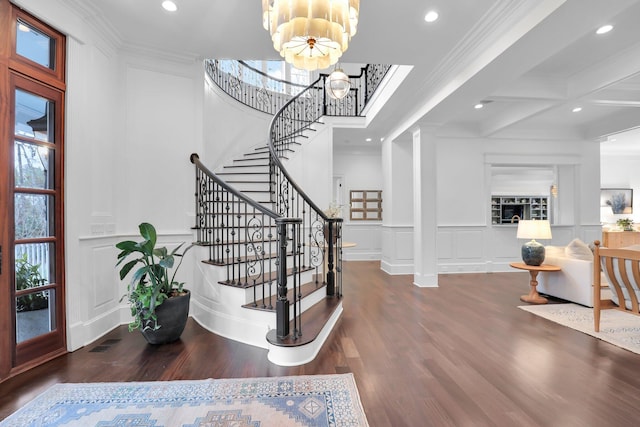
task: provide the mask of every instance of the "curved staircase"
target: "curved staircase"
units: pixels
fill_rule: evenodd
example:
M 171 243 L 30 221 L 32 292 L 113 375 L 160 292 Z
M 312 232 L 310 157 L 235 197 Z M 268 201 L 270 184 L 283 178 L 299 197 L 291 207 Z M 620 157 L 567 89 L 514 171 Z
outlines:
M 248 105 L 246 93 L 263 94 L 259 97 L 269 109 L 273 109 L 275 98 L 282 104 L 271 121 L 268 145 L 252 149 L 212 172 L 200 160 L 197 154 L 190 155 L 196 169 L 196 242 L 207 253 L 203 263 L 210 266 L 203 271 L 202 297 L 192 315 L 195 319 L 209 329 L 228 337 L 269 349 L 268 359 L 279 365 L 297 365 L 312 361 L 342 313 L 342 280 L 341 219 L 327 217 L 289 175 L 284 165 L 304 143 L 322 117 L 330 112 L 353 117 L 364 105 L 359 99 L 374 94 L 370 87 L 365 90 L 357 89 L 364 85 L 359 75 L 351 78 L 358 82 L 350 96 L 341 101 L 324 99 L 324 83 L 327 76 L 321 75 L 316 81 L 293 97 L 285 97 L 252 86 L 243 91 L 238 89 L 237 77 L 221 71 L 218 61 L 207 61 L 207 73 L 212 81 L 229 95 Z M 231 92 L 224 88 L 234 87 Z

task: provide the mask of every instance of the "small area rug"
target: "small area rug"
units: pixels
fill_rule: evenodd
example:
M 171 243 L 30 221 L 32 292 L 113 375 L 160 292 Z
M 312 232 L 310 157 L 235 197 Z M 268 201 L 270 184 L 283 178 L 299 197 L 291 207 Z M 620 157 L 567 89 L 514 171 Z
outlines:
M 368 426 L 352 374 L 260 378 L 114 383 L 56 384 L 22 408 L 1 422 L 0 426 L 140 426 L 166 427 L 182 426 L 186 427 L 207 426 L 259 427 L 268 426 Z
M 593 309 L 575 304 L 556 304 L 521 306 L 519 308 L 560 324 L 577 330 L 607 342 L 635 353 L 640 354 L 640 317 L 614 309 L 602 310 L 601 315 L 600 332 L 594 332 Z

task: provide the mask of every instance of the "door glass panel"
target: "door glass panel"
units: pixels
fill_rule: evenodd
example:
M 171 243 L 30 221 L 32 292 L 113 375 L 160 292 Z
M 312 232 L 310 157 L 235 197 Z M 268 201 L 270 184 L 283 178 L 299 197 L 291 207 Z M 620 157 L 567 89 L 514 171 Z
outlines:
M 36 139 L 40 141 L 50 142 L 54 142 L 54 103 L 44 98 L 19 89 L 15 93 L 15 135 L 19 136 L 23 136 Z
M 19 141 L 15 141 L 14 152 L 15 174 L 15 187 L 21 188 L 52 189 L 53 183 L 53 153 L 49 148 Z
M 49 69 L 54 69 L 55 65 L 54 61 L 55 55 L 55 39 L 54 39 L 43 33 L 21 19 L 17 19 L 16 34 L 16 53 Z
M 51 261 L 53 258 L 53 243 L 30 243 L 28 244 L 19 244 L 15 246 L 15 265 L 16 291 L 19 291 L 36 288 L 50 284 L 50 278 L 54 277 L 53 265 Z
M 56 329 L 55 318 L 55 289 L 39 291 L 20 296 L 16 298 L 16 342 L 19 343 L 52 331 Z
M 15 240 L 38 238 L 53 236 L 55 232 L 53 218 L 53 196 L 38 194 L 16 193 L 14 198 L 15 214 Z

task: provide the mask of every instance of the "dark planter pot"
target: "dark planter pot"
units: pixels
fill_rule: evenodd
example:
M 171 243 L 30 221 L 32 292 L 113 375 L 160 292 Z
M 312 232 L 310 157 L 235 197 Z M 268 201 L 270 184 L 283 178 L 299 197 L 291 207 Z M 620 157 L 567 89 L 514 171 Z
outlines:
M 149 329 L 141 331 L 143 335 L 149 344 L 162 344 L 172 342 L 179 339 L 185 327 L 188 318 L 190 297 L 190 292 L 185 289 L 186 295 L 179 296 L 170 298 L 164 301 L 156 310 L 157 322 L 160 328 L 156 330 Z

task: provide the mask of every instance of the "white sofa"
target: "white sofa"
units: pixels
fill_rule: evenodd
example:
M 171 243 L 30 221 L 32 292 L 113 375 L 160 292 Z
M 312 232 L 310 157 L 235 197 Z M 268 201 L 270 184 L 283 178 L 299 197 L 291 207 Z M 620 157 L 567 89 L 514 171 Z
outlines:
M 549 246 L 545 247 L 545 257 L 544 264 L 549 264 L 561 267 L 561 271 L 555 272 L 541 272 L 538 276 L 538 284 L 537 289 L 539 293 L 549 295 L 589 307 L 593 307 L 593 285 L 594 281 L 593 254 L 588 246 L 576 238 L 566 247 L 559 247 Z M 601 278 L 603 286 L 608 283 L 605 278 Z

